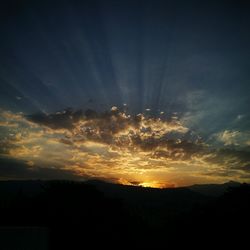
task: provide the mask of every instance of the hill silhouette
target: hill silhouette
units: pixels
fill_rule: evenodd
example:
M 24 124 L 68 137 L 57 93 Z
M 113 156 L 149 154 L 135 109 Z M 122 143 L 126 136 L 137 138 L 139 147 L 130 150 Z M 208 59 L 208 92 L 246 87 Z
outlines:
M 202 185 L 197 184 L 190 186 L 189 189 L 196 192 L 206 195 L 216 197 L 218 197 L 222 195 L 231 187 L 237 187 L 241 185 L 239 182 L 231 181 L 221 184 L 200 184 Z
M 205 195 L 200 192 L 192 191 L 193 187 L 170 189 L 160 189 L 118 185 L 99 181 L 78 182 L 64 181 L 1 181 L 0 186 L 0 236 L 1 244 L 4 249 L 89 249 L 99 247 L 111 249 L 126 248 L 168 249 L 172 245 L 176 247 L 184 243 L 193 246 L 197 244 L 197 239 L 203 240 L 207 244 L 215 244 L 215 242 L 232 243 L 243 243 L 247 238 L 247 232 L 244 228 L 244 224 L 248 225 L 250 221 L 249 213 L 250 205 L 250 186 L 246 184 L 239 184 L 230 186 L 230 182 L 226 186 L 230 187 L 220 196 Z M 16 236 L 26 233 L 21 240 Z M 217 189 L 221 189 L 220 184 Z

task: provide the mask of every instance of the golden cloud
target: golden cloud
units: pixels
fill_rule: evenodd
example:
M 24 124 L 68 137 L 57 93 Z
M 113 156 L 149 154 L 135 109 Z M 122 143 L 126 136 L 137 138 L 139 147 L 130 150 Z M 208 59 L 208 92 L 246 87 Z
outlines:
M 0 126 L 1 132 L 0 143 L 2 147 L 1 157 L 9 157 L 26 161 L 28 166 L 34 169 L 43 165 L 67 171 L 77 176 L 85 178 L 99 178 L 125 184 L 158 187 L 165 187 L 185 185 L 200 182 L 224 182 L 230 177 L 222 174 L 229 168 L 234 172 L 235 178 L 239 178 L 248 171 L 249 158 L 241 152 L 231 151 L 224 152 L 213 148 L 203 142 L 201 138 L 181 123 L 177 117 L 167 120 L 145 116 L 144 114 L 131 115 L 121 111 L 116 107 L 112 107 L 109 112 L 99 113 L 89 109 L 84 113 L 80 111 L 67 110 L 53 114 L 38 114 L 27 116 L 6 111 L 0 111 Z

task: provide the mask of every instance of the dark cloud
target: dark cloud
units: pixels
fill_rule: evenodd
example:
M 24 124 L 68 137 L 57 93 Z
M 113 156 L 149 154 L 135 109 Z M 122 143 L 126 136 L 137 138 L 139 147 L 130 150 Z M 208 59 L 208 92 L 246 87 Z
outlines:
M 232 149 L 218 149 L 213 152 L 213 154 L 207 158 L 207 161 L 211 163 L 227 165 L 228 168 L 235 169 L 240 169 L 245 171 L 249 171 L 250 170 L 248 166 L 249 166 L 250 160 L 250 152 L 248 151 Z
M 248 171 L 250 172 L 250 162 L 248 162 L 243 168 L 243 170 Z
M 59 141 L 62 143 L 66 144 L 67 145 L 73 145 L 73 142 L 67 139 L 63 138 L 62 137 Z
M 188 159 L 194 155 L 200 154 L 204 154 L 207 150 L 203 143 L 194 142 L 185 140 L 181 141 L 178 137 L 176 140 L 171 139 L 167 139 L 167 138 L 164 134 L 161 138 L 156 138 L 152 136 L 148 138 L 144 139 L 137 135 L 133 137 L 132 138 L 133 144 L 140 147 L 143 151 L 153 152 L 153 154 L 152 154 L 154 158 L 160 157 L 165 158 L 176 160 L 176 159 L 183 160 Z
M 93 119 L 98 117 L 98 113 L 94 110 L 90 109 L 87 109 L 84 114 L 85 114 L 86 119 Z
M 228 178 L 232 177 L 232 178 L 236 176 L 237 175 L 237 171 L 235 170 L 226 169 L 222 170 L 218 170 L 207 173 L 206 172 L 206 176 L 222 177 L 230 177 Z
M 12 159 L 8 158 L 2 158 L 1 156 L 0 161 L 0 174 L 1 178 L 6 179 L 72 179 L 74 180 L 83 179 L 83 177 L 81 177 L 74 173 L 74 172 L 70 170 L 66 170 L 58 168 L 52 168 L 38 166 L 34 166 L 30 167 L 26 162 L 19 160 Z
M 38 113 L 30 115 L 27 116 L 27 119 L 35 123 L 49 127 L 53 129 L 63 129 L 61 128 L 67 129 L 71 129 L 75 126 L 73 124 L 77 122 L 83 117 L 83 113 L 81 110 L 75 111 L 71 110 L 73 109 L 68 108 L 60 112 L 50 114 Z
M 250 173 L 247 173 L 240 175 L 239 178 L 244 179 L 250 179 Z

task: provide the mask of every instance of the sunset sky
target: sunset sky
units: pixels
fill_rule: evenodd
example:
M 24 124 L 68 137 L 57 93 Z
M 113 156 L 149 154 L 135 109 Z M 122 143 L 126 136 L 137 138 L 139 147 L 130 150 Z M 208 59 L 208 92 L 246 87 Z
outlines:
M 85 180 L 91 178 L 104 180 L 123 184 L 156 187 L 175 187 L 203 183 L 221 183 L 231 180 L 242 182 L 250 182 L 250 14 L 250 8 L 246 1 L 174 1 L 149 0 L 141 1 L 132 0 L 66 1 L 47 0 L 29 1 L 6 0 L 1 9 L 0 35 L 0 179 L 62 179 Z

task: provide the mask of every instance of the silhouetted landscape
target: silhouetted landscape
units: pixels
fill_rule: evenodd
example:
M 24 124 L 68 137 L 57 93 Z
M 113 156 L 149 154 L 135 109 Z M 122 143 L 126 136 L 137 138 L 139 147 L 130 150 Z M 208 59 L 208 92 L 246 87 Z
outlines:
M 250 214 L 250 1 L 240 0 L 15 0 L 1 0 L 0 11 L 0 242 L 0 250 L 31 250 L 154 249 L 180 250 L 226 249 L 240 250 L 248 249 Z
M 220 185 L 195 185 L 190 187 L 167 189 L 146 188 L 133 186 L 126 186 L 98 181 L 77 182 L 65 181 L 0 181 L 0 204 L 1 242 L 2 249 L 92 249 L 99 246 L 110 249 L 129 248 L 138 248 L 167 249 L 172 245 L 176 247 L 184 243 L 188 245 L 198 246 L 198 239 L 209 244 L 215 244 L 215 242 L 234 243 L 247 241 L 248 231 L 244 228 L 250 223 L 250 185 L 231 182 Z

